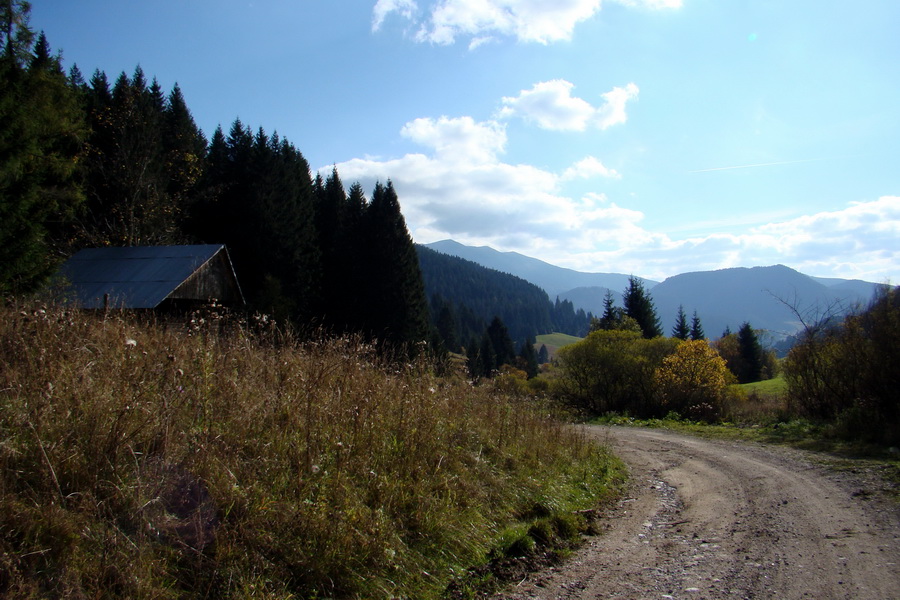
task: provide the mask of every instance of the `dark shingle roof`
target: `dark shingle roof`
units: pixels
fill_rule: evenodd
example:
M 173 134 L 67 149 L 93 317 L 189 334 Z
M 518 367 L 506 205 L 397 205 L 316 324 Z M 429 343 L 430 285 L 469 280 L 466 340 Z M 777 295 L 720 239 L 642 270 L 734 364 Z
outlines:
M 61 268 L 60 273 L 69 286 L 70 294 L 69 299 L 82 308 L 103 308 L 108 293 L 108 306 L 112 308 L 154 308 L 173 293 L 177 288 L 226 247 L 222 245 L 187 245 L 183 246 L 115 247 L 83 249 L 70 258 Z

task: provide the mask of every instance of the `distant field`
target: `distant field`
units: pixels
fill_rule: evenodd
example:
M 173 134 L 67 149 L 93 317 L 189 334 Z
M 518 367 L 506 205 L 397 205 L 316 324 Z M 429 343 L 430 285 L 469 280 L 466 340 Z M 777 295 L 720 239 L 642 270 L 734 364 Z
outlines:
M 748 394 L 755 391 L 758 396 L 767 397 L 772 397 L 781 395 L 786 391 L 787 385 L 783 375 L 779 374 L 778 376 L 772 379 L 746 384 L 742 384 L 737 386 Z
M 563 347 L 579 341 L 583 339 L 578 337 L 560 333 L 553 333 L 551 334 L 540 335 L 536 337 L 536 349 L 540 350 L 541 344 L 546 346 L 551 359 L 555 357 L 557 351 Z

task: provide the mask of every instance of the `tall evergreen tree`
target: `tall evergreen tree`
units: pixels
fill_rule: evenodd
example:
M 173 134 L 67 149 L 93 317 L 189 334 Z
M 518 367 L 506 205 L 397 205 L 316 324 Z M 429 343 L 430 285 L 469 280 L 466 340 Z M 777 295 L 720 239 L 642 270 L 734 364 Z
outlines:
M 1 0 L 0 5 L 0 50 L 4 59 L 20 67 L 24 67 L 31 57 L 31 51 L 34 40 L 34 32 L 29 26 L 31 3 L 23 0 Z
M 478 352 L 478 366 L 479 376 L 484 377 L 492 377 L 496 370 L 500 366 L 496 357 L 491 339 L 487 331 L 485 331 L 482 337 Z
M 549 352 L 545 344 L 542 344 L 538 352 L 537 359 L 538 364 L 544 364 L 549 362 Z
M 740 366 L 736 374 L 740 383 L 748 383 L 759 381 L 762 377 L 762 373 L 764 365 L 764 352 L 756 333 L 749 323 L 745 321 L 738 331 L 737 338 L 740 357 Z
M 696 310 L 695 310 L 693 314 L 691 325 L 690 336 L 691 340 L 695 341 L 705 339 L 705 334 L 699 317 Z
M 429 320 L 427 302 L 417 254 L 400 209 L 399 200 L 392 184 L 389 180 L 387 185 L 377 184 L 371 202 L 364 213 L 362 237 L 365 241 L 364 250 L 358 258 L 364 265 L 362 291 L 366 304 L 363 309 L 366 318 L 365 329 L 374 337 L 385 342 L 407 346 L 428 339 Z
M 313 187 L 308 164 L 299 151 L 276 134 L 269 137 L 261 127 L 254 134 L 237 118 L 226 136 L 217 128 L 209 145 L 207 173 L 203 180 L 204 196 L 195 209 L 192 221 L 194 235 L 205 243 L 224 243 L 228 246 L 245 295 L 253 308 L 272 314 L 277 318 L 305 325 L 315 316 L 316 301 L 321 293 L 318 242 L 315 229 Z
M 634 319 L 640 327 L 644 337 L 648 339 L 661 336 L 662 332 L 661 324 L 654 305 L 641 280 L 631 275 L 629 284 L 623 295 L 624 306 L 626 315 Z
M 495 359 L 495 367 L 499 367 L 507 364 L 511 365 L 515 363 L 516 354 L 513 342 L 506 327 L 503 322 L 499 317 L 494 317 L 487 329 L 487 335 L 490 341 Z
M 28 27 L 29 3 L 8 0 L 0 4 L 0 174 L 0 294 L 32 291 L 52 272 L 58 259 L 51 251 L 50 233 L 71 216 L 83 198 L 74 177 L 86 130 L 75 90 L 69 85 L 58 58 L 52 56 L 45 36 L 41 34 L 34 48 L 34 54 L 29 54 L 33 35 Z
M 458 329 L 458 325 L 454 309 L 452 303 L 439 299 L 432 302 L 432 306 L 437 307 L 437 315 L 435 321 L 435 325 L 442 344 L 444 348 L 451 352 L 459 352 L 461 347 L 457 333 Z
M 604 308 L 603 313 L 596 325 L 596 329 L 609 330 L 617 329 L 617 323 L 621 320 L 622 310 L 615 306 L 614 296 L 611 290 L 607 290 L 604 299 L 603 304 Z
M 688 325 L 686 315 L 684 311 L 683 305 L 679 305 L 675 324 L 672 331 L 672 337 L 674 337 L 683 340 L 687 340 L 690 335 L 690 329 Z
M 83 244 L 128 246 L 173 243 L 181 241 L 182 207 L 169 195 L 170 169 L 164 144 L 166 99 L 157 81 L 148 86 L 144 71 L 138 66 L 130 79 L 124 72 L 117 79 L 110 94 L 105 87 L 105 77 L 95 76 L 92 83 L 97 85 L 95 97 L 89 100 L 92 133 L 89 139 L 87 156 L 84 163 L 87 210 L 83 217 L 81 235 Z
M 538 372 L 538 358 L 534 346 L 536 340 L 532 337 L 528 337 L 523 343 L 519 352 L 517 364 L 521 369 L 525 371 L 529 379 L 537 376 Z
M 176 84 L 167 98 L 163 112 L 163 144 L 168 174 L 167 192 L 172 201 L 173 206 L 178 207 L 180 219 L 185 219 L 185 214 L 190 212 L 192 204 L 197 201 L 198 187 L 205 168 L 205 161 L 207 150 L 207 143 L 202 131 L 198 127 L 186 103 L 180 87 Z

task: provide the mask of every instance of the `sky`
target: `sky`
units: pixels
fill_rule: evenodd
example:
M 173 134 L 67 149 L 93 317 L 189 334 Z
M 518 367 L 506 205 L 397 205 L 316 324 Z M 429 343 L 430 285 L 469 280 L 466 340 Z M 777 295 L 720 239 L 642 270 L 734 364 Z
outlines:
M 900 1 L 886 0 L 330 0 L 33 0 L 31 23 L 62 55 L 66 69 L 75 63 L 87 78 L 98 68 L 112 79 L 139 66 L 167 90 L 178 83 L 197 123 L 209 137 L 218 125 L 227 132 L 234 119 L 288 139 L 304 154 L 312 169 L 328 173 L 336 166 L 346 187 L 358 180 L 370 193 L 377 181 L 393 181 L 412 238 L 421 244 L 446 239 L 523 254 L 580 271 L 626 273 L 657 280 L 684 272 L 783 264 L 810 275 L 896 283 L 900 280 L 900 40 Z

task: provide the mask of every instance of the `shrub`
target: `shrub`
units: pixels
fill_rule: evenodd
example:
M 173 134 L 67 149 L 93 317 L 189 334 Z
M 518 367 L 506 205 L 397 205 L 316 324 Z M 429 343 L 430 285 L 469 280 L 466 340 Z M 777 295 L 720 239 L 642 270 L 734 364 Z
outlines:
M 676 348 L 674 353 L 664 358 L 654 376 L 663 409 L 676 412 L 694 420 L 713 421 L 719 416 L 722 402 L 726 394 L 728 383 L 728 370 L 725 362 L 713 348 L 704 340 L 682 341 Z
M 637 416 L 652 416 L 659 413 L 654 381 L 654 371 L 673 352 L 679 341 L 669 338 L 644 339 L 639 333 L 620 330 L 598 330 L 592 332 L 583 340 L 559 350 L 560 376 L 554 388 L 565 400 L 593 416 L 612 411 L 628 412 Z
M 847 316 L 839 325 L 828 327 L 810 327 L 799 344 L 791 350 L 784 362 L 784 374 L 791 400 L 810 417 L 838 423 L 837 430 L 850 437 L 877 440 L 888 443 L 900 442 L 900 375 L 897 368 L 900 356 L 900 289 L 884 286 L 864 311 Z

